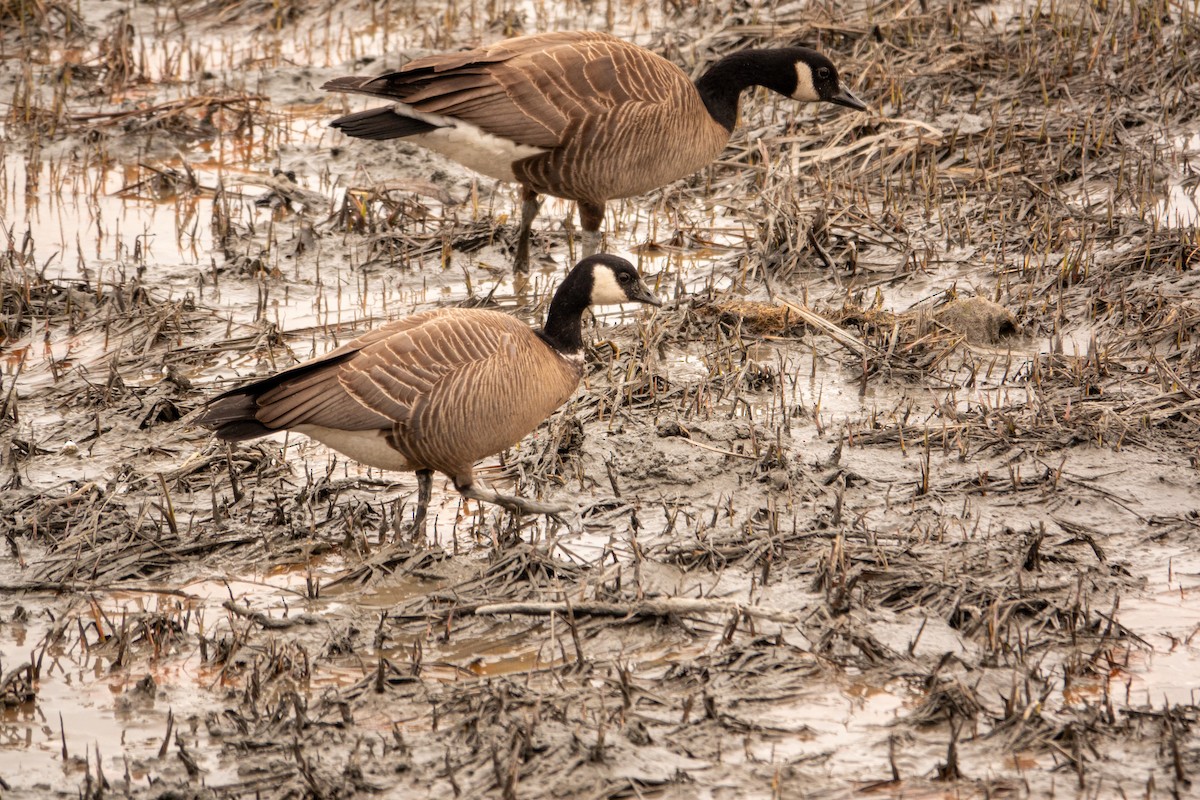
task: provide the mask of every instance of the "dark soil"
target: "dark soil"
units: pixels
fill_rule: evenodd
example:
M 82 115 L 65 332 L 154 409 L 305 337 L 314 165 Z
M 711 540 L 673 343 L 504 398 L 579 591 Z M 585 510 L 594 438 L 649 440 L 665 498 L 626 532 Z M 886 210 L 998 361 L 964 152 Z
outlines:
M 0 790 L 14 797 L 583 797 L 1186 797 L 1200 768 L 1200 600 L 1200 255 L 1193 162 L 1200 147 L 1200 12 L 1191 4 L 737 4 L 727 16 L 712 4 L 440 4 L 0 2 L 0 65 L 9 86 L 0 178 L 0 533 Z M 361 103 L 316 88 L 333 75 L 378 72 L 417 55 L 544 29 L 611 28 L 697 73 L 721 54 L 747 46 L 799 41 L 826 50 L 873 112 L 852 114 L 751 92 L 730 148 L 712 167 L 649 196 L 610 204 L 606 248 L 637 260 L 668 306 L 596 316 L 585 384 L 540 430 L 482 470 L 504 489 L 576 505 L 570 525 L 465 502 L 439 477 L 426 538 L 410 536 L 416 479 L 361 468 L 296 435 L 229 447 L 188 424 L 188 414 L 229 384 L 296 363 L 386 319 L 439 304 L 493 305 L 535 323 L 577 249 L 571 205 L 549 200 L 536 227 L 532 279 L 509 276 L 517 193 L 406 144 L 347 141 L 324 123 Z

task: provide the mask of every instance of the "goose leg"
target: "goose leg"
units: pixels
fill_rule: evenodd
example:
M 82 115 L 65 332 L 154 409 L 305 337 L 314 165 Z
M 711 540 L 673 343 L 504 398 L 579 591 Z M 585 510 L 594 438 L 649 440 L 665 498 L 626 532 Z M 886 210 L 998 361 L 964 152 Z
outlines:
M 418 482 L 418 492 L 417 507 L 412 525 L 410 529 L 413 538 L 424 537 L 428 506 L 431 500 L 432 482 L 432 470 L 426 469 L 416 470 L 416 475 Z
M 521 220 L 519 229 L 516 255 L 514 265 L 514 272 L 528 272 L 529 266 L 529 254 L 532 222 L 540 211 L 541 199 L 535 191 L 522 185 L 521 194 L 522 199 L 521 212 Z
M 556 517 L 572 509 L 568 504 L 551 504 L 537 502 L 514 496 L 500 494 L 481 481 L 476 480 L 464 486 L 456 484 L 459 492 L 464 497 L 501 506 L 511 511 L 530 514 L 542 514 Z
M 582 257 L 588 257 L 599 252 L 601 241 L 600 227 L 604 216 L 604 203 L 594 204 L 584 201 L 578 201 L 578 208 L 582 230 L 581 241 Z

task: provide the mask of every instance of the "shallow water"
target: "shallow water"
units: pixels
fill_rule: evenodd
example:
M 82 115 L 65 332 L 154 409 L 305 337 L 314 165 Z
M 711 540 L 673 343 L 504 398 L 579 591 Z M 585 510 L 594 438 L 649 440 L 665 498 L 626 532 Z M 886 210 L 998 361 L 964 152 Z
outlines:
M 408 53 L 493 38 L 496 19 L 520 11 L 531 29 L 614 26 L 635 41 L 661 26 L 665 5 L 504 3 L 491 20 L 473 3 L 459 31 L 434 12 L 412 26 L 385 8 L 335 9 L 302 25 L 235 35 L 215 27 L 160 44 L 147 36 L 146 76 L 194 87 L 208 70 L 266 97 L 270 114 L 242 137 L 228 132 L 184 148 L 115 134 L 95 150 L 45 147 L 40 157 L 5 149 L 0 184 L 0 219 L 18 251 L 27 234 L 34 248 L 29 272 L 97 294 L 140 278 L 161 302 L 193 297 L 202 321 L 166 346 L 169 351 L 278 330 L 284 344 L 217 351 L 191 362 L 187 378 L 213 392 L 245 377 L 318 354 L 384 320 L 440 303 L 486 297 L 532 321 L 570 260 L 565 228 L 574 224 L 570 203 L 548 198 L 538 222 L 551 254 L 525 283 L 510 277 L 508 252 L 495 244 L 445 259 L 437 249 L 398 269 L 373 261 L 360 239 L 340 233 L 330 221 L 350 186 L 368 185 L 394 170 L 422 205 L 420 234 L 452 233 L 480 220 L 512 221 L 515 193 L 431 159 L 418 162 L 379 155 L 332 156 L 348 146 L 323 123 L 359 102 L 326 97 L 317 87 L 337 71 L 380 72 Z M 1039 355 L 1087 355 L 1096 331 L 1082 325 L 995 351 L 995 369 L 970 375 L 971 388 L 881 376 L 867 382 L 819 337 L 764 342 L 752 351 L 671 345 L 652 355 L 657 373 L 673 386 L 704 387 L 753 361 L 776 372 L 771 387 L 726 389 L 685 421 L 697 429 L 692 439 L 666 439 L 614 417 L 587 444 L 587 483 L 571 496 L 581 502 L 612 502 L 605 458 L 618 465 L 614 481 L 636 486 L 612 512 L 602 508 L 572 530 L 556 529 L 555 559 L 600 570 L 661 572 L 637 577 L 652 594 L 730 598 L 816 615 L 826 598 L 814 587 L 828 550 L 823 533 L 764 590 L 755 568 L 687 569 L 653 557 L 692 541 L 702 553 L 711 534 L 752 536 L 763 494 L 732 465 L 757 461 L 769 443 L 755 438 L 790 421 L 781 440 L 796 487 L 777 495 L 795 519 L 830 513 L 817 482 L 836 479 L 847 485 L 847 512 L 835 535 L 864 538 L 886 558 L 935 542 L 948 550 L 982 541 L 997 551 L 1027 545 L 1017 535 L 1049 525 L 1048 544 L 1078 558 L 1081 574 L 1094 566 L 1056 525 L 1056 519 L 1091 526 L 1146 589 L 1121 593 L 1116 619 L 1136 635 L 1109 646 L 1105 674 L 1049 697 L 1046 709 L 1114 697 L 1127 706 L 1195 705 L 1200 671 L 1200 561 L 1184 546 L 1171 550 L 1122 536 L 1156 514 L 1183 516 L 1195 506 L 1195 479 L 1165 459 L 1086 445 L 1046 457 L 1029 442 L 976 454 L 957 444 L 947 419 L 994 418 L 1036 406 L 1043 398 L 1023 377 Z M 324 555 L 280 567 L 202 562 L 181 566 L 183 598 L 134 589 L 23 597 L 30 618 L 15 622 L 16 599 L 0 605 L 0 673 L 43 652 L 37 700 L 0 713 L 0 777 L 22 789 L 74 793 L 99 762 L 110 781 L 126 772 L 139 784 L 168 766 L 157 759 L 171 712 L 212 787 L 237 780 L 240 769 L 207 734 L 203 719 L 236 705 L 240 681 L 201 660 L 195 636 L 229 636 L 254 626 L 220 608 L 228 598 L 275 618 L 308 612 L 322 620 L 313 630 L 281 633 L 272 643 L 302 646 L 323 657 L 299 690 L 308 701 L 371 679 L 381 659 L 442 684 L 525 679 L 573 666 L 572 632 L 560 616 L 464 622 L 470 633 L 451 635 L 415 621 L 373 641 L 381 617 L 435 590 L 453 591 L 453 578 L 375 576 L 364 589 L 325 586 L 347 569 L 348 557 Z M 819 676 L 798 696 L 728 710 L 764 730 L 724 739 L 728 764 L 805 766 L 846 785 L 890 778 L 888 743 L 924 697 L 920 687 L 881 674 Z M 3 346 L 4 383 L 28 399 L 14 430 L 50 451 L 23 468 L 26 482 L 50 495 L 87 480 L 121 489 L 120 468 L 137 459 L 165 472 L 197 456 L 205 442 L 178 427 L 144 451 L 110 439 L 82 447 L 59 436 L 66 411 L 49 392 L 67 375 L 99 376 L 136 339 L 93 327 L 80 332 L 49 314 Z M 768 296 L 770 288 L 736 259 L 757 236 L 739 207 L 674 194 L 657 201 L 614 203 L 606 221 L 610 249 L 639 263 L 663 297 Z M 925 242 L 906 264 L 885 247 L 865 253 L 855 276 L 814 268 L 791 285 L 818 306 L 852 297 L 898 313 L 926 304 L 952 287 L 991 296 L 1001 267 L 948 240 Z M 622 625 L 587 642 L 589 656 L 621 662 L 648 684 L 721 650 L 721 622 L 687 620 L 691 627 Z M 396 498 L 411 505 L 415 479 L 360 468 L 295 435 L 282 452 L 292 472 L 277 483 L 290 489 L 331 477 L 383 478 L 358 492 L 377 507 Z M 927 659 L 968 650 L 961 636 L 938 618 L 891 615 L 870 607 L 869 588 L 846 624 L 861 624 L 892 651 Z M 465 503 L 441 475 L 435 482 L 428 539 L 472 567 L 487 559 L 490 511 Z M 156 656 L 141 650 L 123 667 L 91 626 L 146 612 L 194 615 L 182 645 Z M 1195 183 L 1188 169 L 1198 147 L 1194 134 L 1172 143 L 1179 155 L 1154 214 L 1167 226 L 1196 222 Z M 295 169 L 298 186 L 328 198 L 328 206 L 303 215 L 255 204 L 273 167 Z M 220 254 L 212 224 L 216 186 L 223 187 L 238 252 L 258 250 L 262 268 L 238 268 Z M 369 733 L 428 730 L 427 713 L 368 708 L 354 722 Z M 996 751 L 978 761 L 1001 776 L 1059 767 L 1057 759 Z M 596 314 L 598 336 L 633 337 L 644 310 L 616 307 Z M 946 751 L 902 744 L 898 767 L 905 777 L 931 774 Z M 1023 494 L 986 491 L 988 470 L 1013 481 L 1059 470 L 1062 477 Z M 885 448 L 856 446 L 854 436 L 926 424 L 927 435 Z M 145 358 L 120 368 L 123 380 L 144 389 L 161 382 L 163 364 Z M 150 167 L 192 171 L 201 190 L 193 193 L 154 183 Z M 1032 9 L 1006 1 L 971 11 L 1003 23 Z M 639 470 L 660 455 L 678 482 Z M 320 650 L 342 636 L 356 645 L 346 653 Z M 293 255 L 313 225 L 315 253 Z M 933 499 L 913 493 L 930 469 Z M 135 686 L 148 674 L 158 688 L 141 698 Z M 541 524 L 522 535 L 544 543 L 548 528 Z M 23 570 L 11 563 L 0 575 L 18 583 Z M 759 104 L 754 115 L 794 113 Z M 167 25 L 158 6 L 137 9 Z M 685 532 L 674 513 L 700 523 Z M 379 552 L 375 531 L 360 536 Z

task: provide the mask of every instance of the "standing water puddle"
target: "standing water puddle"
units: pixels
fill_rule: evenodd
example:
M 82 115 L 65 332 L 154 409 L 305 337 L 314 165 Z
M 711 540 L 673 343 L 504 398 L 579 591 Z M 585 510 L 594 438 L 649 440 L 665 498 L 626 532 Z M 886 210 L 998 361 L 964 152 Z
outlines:
M 883 779 L 893 743 L 905 778 L 933 775 L 963 714 L 984 734 L 995 728 L 997 662 L 1032 685 L 1053 686 L 1060 656 L 1077 654 L 1054 609 L 1089 578 L 1121 595 L 1116 619 L 1131 635 L 1106 641 L 1107 695 L 1137 708 L 1197 702 L 1200 561 L 1178 542 L 1169 567 L 1140 556 L 1154 546 L 1135 539 L 1155 497 L 1185 532 L 1195 480 L 1171 463 L 1137 462 L 1167 437 L 1120 406 L 1137 393 L 1190 393 L 1182 359 L 1106 365 L 1092 346 L 1106 320 L 1058 319 L 1047 305 L 1080 301 L 1055 267 L 1081 239 L 1057 229 L 1060 205 L 1082 214 L 1117 194 L 1046 199 L 1031 161 L 1062 133 L 1058 111 L 1037 137 L 1007 118 L 1010 107 L 1034 116 L 1064 84 L 1086 101 L 1061 63 L 1034 103 L 1016 102 L 1008 77 L 987 85 L 1004 101 L 977 100 L 976 125 L 912 123 L 913 134 L 892 135 L 932 97 L 881 86 L 877 72 L 905 37 L 961 35 L 920 66 L 956 87 L 964 58 L 1017 73 L 1011 32 L 1050 24 L 1063 10 L 1006 2 L 980 8 L 889 6 L 842 10 L 856 45 L 826 19 L 777 22 L 794 3 L 672 29 L 696 4 L 566 3 L 345 5 L 312 11 L 293 4 L 134 5 L 128 18 L 141 32 L 129 85 L 66 98 L 71 133 L 3 152 L 0 217 L 9 240 L 15 325 L 5 330 L 0 398 L 15 385 L 3 474 L 27 524 L 12 536 L 27 578 L 36 548 L 200 544 L 153 575 L 205 570 L 205 578 L 154 592 L 124 574 L 119 591 L 6 594 L 0 608 L 0 674 L 39 663 L 37 694 L 0 712 L 0 777 L 19 788 L 73 793 L 100 776 L 150 782 L 173 766 L 180 786 L 222 787 L 247 778 L 221 729 L 278 711 L 289 692 L 311 709 L 335 694 L 355 716 L 328 739 L 319 725 L 263 735 L 268 760 L 354 776 L 360 751 L 329 744 L 337 736 L 417 753 L 408 773 L 449 797 L 473 776 L 452 738 L 465 730 L 499 743 L 466 791 L 524 796 L 545 773 L 516 786 L 557 752 L 578 770 L 619 770 L 623 746 L 661 755 L 672 745 L 740 789 L 755 774 L 785 797 L 797 778 Z M 692 66 L 744 41 L 816 30 L 881 106 L 810 133 L 811 115 L 788 102 L 749 105 L 726 162 L 657 196 L 612 203 L 605 224 L 611 248 L 643 266 L 671 307 L 659 312 L 608 309 L 595 316 L 618 348 L 641 345 L 651 368 L 614 357 L 569 410 L 588 434 L 573 454 L 540 432 L 499 469 L 491 459 L 479 470 L 504 490 L 533 462 L 551 490 L 592 508 L 575 532 L 478 511 L 438 476 L 427 539 L 403 554 L 419 563 L 405 575 L 368 568 L 364 585 L 329 585 L 343 570 L 379 555 L 399 499 L 411 511 L 414 479 L 352 466 L 296 435 L 286 446 L 224 452 L 183 425 L 129 422 L 130 406 L 165 399 L 185 412 L 230 383 L 322 353 L 382 320 L 468 298 L 535 320 L 572 257 L 564 229 L 576 224 L 570 203 L 548 199 L 538 220 L 539 246 L 553 257 L 526 282 L 512 279 L 507 248 L 516 196 L 433 157 L 351 143 L 324 123 L 368 103 L 319 90 L 333 74 L 382 72 L 412 54 L 495 40 L 501 31 L 610 27 Z M 892 331 L 888 358 L 853 357 L 814 329 L 758 338 L 696 319 L 702 303 L 733 294 L 774 301 L 778 290 L 816 307 L 909 312 L 959 292 L 1003 299 L 1039 332 L 1009 348 L 916 368 L 921 347 Z M 603 618 L 563 613 L 472 614 L 499 599 L 638 602 L 669 597 L 759 603 L 793 622 L 772 625 L 739 612 Z M 1178 160 L 1137 198 L 1167 226 L 1197 222 L 1192 167 Z M 112 71 L 115 18 L 84 2 L 96 25 L 79 47 L 46 46 L 54 65 Z M 803 248 L 798 219 L 828 208 L 832 271 L 800 259 L 788 275 L 770 256 Z M 912 720 L 939 680 L 959 668 L 988 711 L 965 705 Z M 1081 729 L 1062 710 L 1095 701 L 1084 681 L 1039 703 L 1047 735 Z M 323 555 L 273 572 L 255 565 L 273 545 Z M 202 545 L 232 531 L 240 540 L 223 578 Z M 1123 48 L 1141 45 L 1107 9 L 1084 7 Z M 610 795 L 652 793 L 683 774 L 671 769 L 653 781 L 611 784 Z M 1111 573 L 1079 543 L 1111 530 Z M 1008 751 L 967 777 L 1030 767 Z M 1057 358 L 1099 373 L 1086 387 L 1070 385 Z M 571 728 L 568 740 L 538 739 L 534 721 Z M 1194 396 L 1164 411 L 1194 423 Z M 41 64 L 29 93 L 57 88 Z M 114 387 L 115 402 L 79 397 L 97 386 Z M 1029 187 L 1005 183 L 1014 168 L 1030 171 Z M 185 750 L 201 771 L 179 777 Z M 92 298 L 108 318 L 75 311 Z M 695 340 L 662 332 L 667 318 Z M 1039 752 L 1061 768 L 1057 743 Z M 376 677 L 395 692 L 367 695 Z M 1142 378 L 1161 366 L 1162 389 Z

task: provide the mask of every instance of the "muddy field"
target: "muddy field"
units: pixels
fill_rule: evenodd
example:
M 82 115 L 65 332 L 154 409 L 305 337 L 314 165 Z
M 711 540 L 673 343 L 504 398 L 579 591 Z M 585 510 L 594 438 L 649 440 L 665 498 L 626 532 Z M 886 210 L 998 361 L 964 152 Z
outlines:
M 295 0 L 0 0 L 0 68 L 4 73 L 0 274 L 0 790 L 4 797 L 496 797 L 501 798 L 1186 797 L 1200 775 L 1200 246 L 1196 197 L 1200 143 L 1200 8 L 1197 1 L 776 3 L 606 2 L 302 3 Z M 439 305 L 490 305 L 536 322 L 578 248 L 572 205 L 549 200 L 536 224 L 530 280 L 510 276 L 518 192 L 409 145 L 349 140 L 326 123 L 367 103 L 318 89 L 335 75 L 382 72 L 413 57 L 536 30 L 610 29 L 698 73 L 718 56 L 746 46 L 799 41 L 827 51 L 870 113 L 802 106 L 763 91 L 748 93 L 731 146 L 709 169 L 647 196 L 609 204 L 605 248 L 637 262 L 666 306 L 596 315 L 584 386 L 534 434 L 481 469 L 500 488 L 577 506 L 567 525 L 467 502 L 439 475 L 426 538 L 410 536 L 416 478 L 361 468 L 296 435 L 228 448 L 186 419 L 215 392 L 322 352 L 383 320 Z

